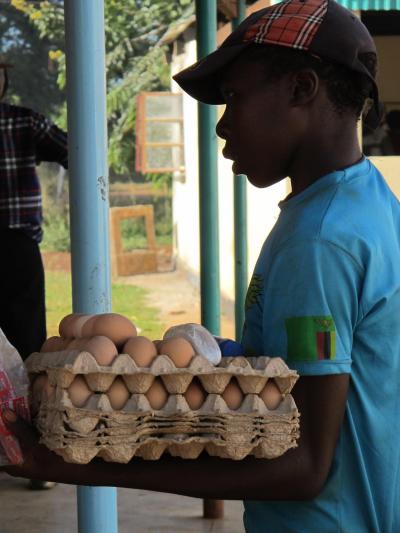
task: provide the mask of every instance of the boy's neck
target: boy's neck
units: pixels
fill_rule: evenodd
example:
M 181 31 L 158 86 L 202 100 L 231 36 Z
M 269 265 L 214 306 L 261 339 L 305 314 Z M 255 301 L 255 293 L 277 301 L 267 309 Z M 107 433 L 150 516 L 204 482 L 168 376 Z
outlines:
M 320 178 L 334 171 L 346 168 L 358 162 L 362 158 L 362 154 L 359 144 L 357 133 L 357 129 L 353 127 L 334 130 L 328 127 L 326 129 L 322 128 L 313 135 L 308 137 L 297 150 L 297 157 L 294 158 L 292 168 L 289 175 L 291 180 L 292 190 L 291 196 L 298 194 Z

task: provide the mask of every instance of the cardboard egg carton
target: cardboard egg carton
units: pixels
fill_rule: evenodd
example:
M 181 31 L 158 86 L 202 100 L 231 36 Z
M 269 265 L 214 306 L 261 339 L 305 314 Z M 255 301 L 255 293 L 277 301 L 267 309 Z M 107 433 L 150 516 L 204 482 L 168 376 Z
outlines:
M 268 458 L 277 457 L 296 445 L 299 434 L 299 414 L 290 392 L 298 376 L 279 358 L 260 357 L 246 358 L 223 358 L 220 365 L 214 366 L 202 356 L 195 356 L 187 368 L 177 368 L 167 355 L 159 355 L 149 368 L 141 368 L 126 354 L 118 355 L 111 366 L 100 366 L 89 352 L 33 353 L 25 363 L 32 380 L 37 373 L 46 372 L 56 392 L 48 399 L 44 391 L 36 421 L 42 442 L 69 462 L 86 463 L 97 456 L 109 461 L 126 463 L 134 456 L 156 460 L 165 452 L 184 458 L 196 458 L 203 450 L 211 455 L 233 459 L 241 459 L 247 455 Z M 74 407 L 69 396 L 68 389 L 77 374 L 83 375 L 93 393 L 82 408 Z M 161 377 L 170 396 L 162 409 L 156 410 L 152 408 L 145 394 L 157 376 Z M 120 410 L 114 410 L 106 393 L 117 376 L 123 379 L 131 396 Z M 183 395 L 195 375 L 208 393 L 202 406 L 197 410 L 191 410 Z M 272 377 L 283 395 L 283 400 L 275 410 L 269 410 L 258 394 Z M 232 377 L 236 378 L 244 394 L 244 400 L 237 410 L 230 409 L 221 395 Z
M 298 378 L 297 372 L 289 369 L 281 358 L 272 358 L 264 356 L 247 358 L 243 357 L 223 357 L 219 365 L 215 366 L 205 358 L 199 355 L 194 356 L 188 367 L 178 369 L 167 355 L 158 355 L 149 368 L 138 367 L 133 359 L 127 354 L 119 354 L 110 366 L 100 366 L 90 352 L 69 351 L 48 353 L 34 353 L 25 362 L 29 373 L 33 374 L 47 371 L 50 383 L 67 389 L 77 374 L 83 374 L 89 386 L 95 392 L 106 392 L 118 375 L 122 377 L 130 393 L 145 393 L 149 388 L 156 377 L 160 376 L 169 394 L 183 394 L 195 376 L 199 378 L 205 390 L 210 394 L 221 394 L 224 390 L 232 377 L 236 377 L 244 394 L 257 394 L 262 390 L 268 379 L 273 378 L 282 393 L 289 394 Z
M 240 408 L 233 413 L 219 395 L 210 395 L 199 410 L 191 411 L 182 395 L 172 395 L 163 409 L 158 411 L 151 410 L 142 395 L 131 398 L 121 411 L 113 411 L 105 395 L 93 395 L 84 409 L 73 408 L 65 391 L 57 391 L 57 395 L 62 396 L 62 403 L 57 397 L 49 401 L 43 400 L 36 423 L 40 433 L 42 442 L 69 462 L 86 463 L 96 457 L 115 462 L 129 462 L 134 456 L 155 460 L 165 452 L 187 459 L 195 459 L 204 450 L 211 455 L 233 459 L 241 459 L 250 454 L 266 458 L 276 457 L 295 446 L 299 433 L 299 416 L 291 394 L 287 395 L 276 410 L 270 412 L 258 396 L 250 394 L 246 396 Z

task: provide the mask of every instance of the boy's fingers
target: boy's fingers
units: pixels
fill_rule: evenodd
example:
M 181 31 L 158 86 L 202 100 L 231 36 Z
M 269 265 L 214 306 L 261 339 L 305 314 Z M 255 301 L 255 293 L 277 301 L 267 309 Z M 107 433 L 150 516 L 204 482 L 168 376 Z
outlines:
M 23 452 L 30 448 L 37 443 L 38 439 L 37 433 L 33 426 L 20 417 L 17 416 L 14 412 L 9 410 L 2 411 L 2 417 L 5 424 L 9 430 L 18 440 Z

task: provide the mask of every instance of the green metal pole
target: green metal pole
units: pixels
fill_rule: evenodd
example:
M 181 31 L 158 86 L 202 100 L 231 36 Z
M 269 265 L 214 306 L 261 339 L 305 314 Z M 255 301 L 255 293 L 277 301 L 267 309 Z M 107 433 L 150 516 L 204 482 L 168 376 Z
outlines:
M 245 301 L 248 279 L 248 273 L 247 266 L 248 262 L 247 245 L 247 195 L 246 176 L 242 175 L 234 175 L 234 227 L 235 275 L 235 333 L 237 342 L 241 340 L 244 321 L 245 309 Z M 245 0 L 237 0 L 237 16 L 232 22 L 232 28 L 235 29 L 245 17 Z
M 219 235 L 218 212 L 218 178 L 216 125 L 217 121 L 217 111 L 215 106 L 198 103 L 199 161 L 200 243 L 201 314 L 202 324 L 215 335 L 220 335 L 220 291 L 219 268 Z M 217 9 L 216 0 L 196 0 L 197 52 L 198 59 L 202 58 L 216 49 L 217 17 Z M 224 505 L 223 500 L 211 500 L 205 499 L 203 503 L 203 518 L 222 518 L 224 513 Z
M 216 124 L 217 120 L 217 110 L 215 106 L 199 103 L 199 189 L 200 211 L 200 254 L 201 302 L 201 316 L 202 324 L 215 335 L 220 335 L 220 291 L 219 268 L 219 235 L 218 212 L 218 181 Z M 199 60 L 216 49 L 217 15 L 216 0 L 196 0 L 197 40 L 197 54 Z

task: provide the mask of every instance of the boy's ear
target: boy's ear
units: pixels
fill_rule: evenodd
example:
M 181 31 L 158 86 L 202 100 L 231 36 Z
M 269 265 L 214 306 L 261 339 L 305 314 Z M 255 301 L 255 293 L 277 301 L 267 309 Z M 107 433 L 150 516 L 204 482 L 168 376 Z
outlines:
M 291 104 L 295 106 L 305 105 L 314 100 L 319 90 L 320 79 L 313 69 L 304 69 L 292 74 L 292 85 Z

